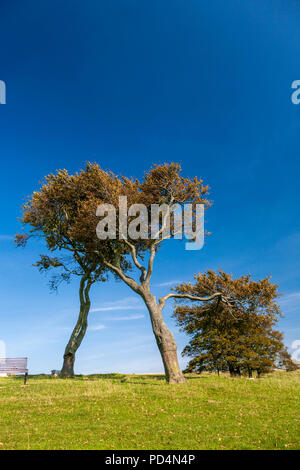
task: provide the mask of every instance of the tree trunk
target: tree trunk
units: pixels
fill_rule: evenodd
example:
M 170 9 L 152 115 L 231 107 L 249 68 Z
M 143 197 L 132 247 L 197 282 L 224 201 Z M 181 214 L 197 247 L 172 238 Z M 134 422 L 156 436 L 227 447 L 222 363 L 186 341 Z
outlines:
M 74 370 L 75 354 L 70 351 L 65 353 L 63 357 L 63 366 L 61 370 L 60 375 L 62 377 L 70 377 L 74 376 Z
M 80 303 L 80 310 L 77 322 L 65 350 L 63 358 L 63 366 L 60 373 L 60 377 L 65 378 L 74 376 L 74 370 L 75 356 L 76 352 L 80 345 L 85 335 L 87 328 L 88 322 L 87 320 L 90 308 L 90 302 L 89 293 L 92 282 L 86 275 L 81 279 L 79 291 Z
M 163 319 L 161 306 L 156 302 L 156 298 L 151 294 L 149 289 L 144 288 L 141 294 L 145 302 L 149 312 L 153 331 L 162 358 L 167 382 L 170 384 L 181 383 L 185 383 L 186 380 L 179 366 L 177 354 L 177 346 L 173 335 L 169 330 Z

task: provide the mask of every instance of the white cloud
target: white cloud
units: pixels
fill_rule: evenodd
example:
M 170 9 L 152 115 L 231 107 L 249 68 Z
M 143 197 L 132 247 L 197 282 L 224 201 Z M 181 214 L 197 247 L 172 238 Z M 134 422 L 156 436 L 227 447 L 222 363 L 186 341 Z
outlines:
M 10 235 L 1 235 L 0 233 L 0 241 L 9 241 L 14 239 L 14 236 Z
M 300 292 L 293 292 L 295 293 L 288 294 L 281 298 L 283 299 L 279 300 L 282 302 L 280 303 L 294 302 L 295 300 L 299 300 L 300 302 Z
M 167 287 L 169 286 L 178 284 L 184 282 L 181 280 L 174 280 L 170 281 L 157 284 L 155 284 L 155 287 Z
M 141 300 L 137 298 L 133 297 L 127 297 L 123 299 L 110 302 L 104 302 L 101 307 L 98 307 L 91 309 L 91 313 L 92 312 L 111 311 L 128 310 L 138 309 L 142 309 L 145 307 L 144 306 Z
M 89 329 L 91 331 L 97 331 L 102 330 L 108 327 L 104 326 L 106 325 L 93 325 L 95 326 L 90 326 Z
M 108 317 L 102 320 L 111 321 L 128 321 L 140 319 L 145 317 L 145 316 L 141 314 L 138 314 L 134 315 L 124 316 L 112 317 Z
M 295 292 L 286 295 L 282 297 L 279 301 L 283 314 L 291 313 L 295 313 L 297 310 L 300 314 L 300 292 Z

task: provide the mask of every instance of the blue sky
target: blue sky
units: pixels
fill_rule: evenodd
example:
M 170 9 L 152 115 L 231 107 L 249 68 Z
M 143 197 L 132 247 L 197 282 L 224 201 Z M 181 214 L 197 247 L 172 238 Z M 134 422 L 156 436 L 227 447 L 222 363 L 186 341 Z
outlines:
M 17 218 L 24 198 L 38 188 L 43 176 L 62 167 L 72 172 L 81 168 L 86 160 L 97 161 L 102 167 L 139 178 L 153 163 L 180 161 L 186 176 L 201 176 L 210 187 L 213 205 L 206 214 L 206 229 L 211 232 L 201 251 L 185 251 L 183 246 L 172 242 L 165 245 L 156 262 L 152 288 L 158 296 L 168 291 L 169 286 L 179 281 L 191 279 L 195 272 L 221 268 L 236 276 L 249 272 L 257 279 L 270 274 L 285 295 L 281 302 L 285 317 L 280 323 L 287 345 L 300 338 L 299 304 L 300 300 L 299 147 L 300 107 L 291 103 L 291 83 L 300 78 L 300 13 L 298 1 L 289 0 L 229 1 L 189 0 L 156 1 L 133 0 L 99 1 L 18 0 L 0 2 L 0 78 L 7 84 L 7 105 L 0 105 L 1 204 L 0 243 L 1 256 L 0 339 L 5 342 L 8 356 L 28 356 L 30 371 L 47 373 L 54 368 L 60 368 L 63 351 L 78 312 L 77 281 L 60 288 L 57 295 L 49 292 L 48 280 L 31 266 L 42 249 L 36 242 L 21 250 L 13 246 L 12 237 L 20 228 Z M 77 356 L 76 372 L 160 372 L 162 366 L 145 308 L 128 287 L 113 281 L 93 287 L 89 330 Z M 173 325 L 171 303 L 165 310 L 166 321 L 174 333 L 181 351 L 188 339 Z

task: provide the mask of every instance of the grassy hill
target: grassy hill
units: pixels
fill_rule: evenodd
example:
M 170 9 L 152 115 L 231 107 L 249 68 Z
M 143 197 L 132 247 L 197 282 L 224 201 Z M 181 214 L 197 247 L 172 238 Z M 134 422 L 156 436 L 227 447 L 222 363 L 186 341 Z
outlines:
M 23 386 L 21 377 L 0 378 L 0 449 L 143 449 L 300 449 L 300 371 L 288 373 L 276 372 L 259 380 L 232 379 L 225 375 L 221 376 L 206 374 L 200 376 L 190 375 L 187 384 L 172 386 L 165 384 L 163 376 L 125 376 L 117 374 L 77 376 L 73 379 L 53 379 L 48 376 L 30 376 L 28 386 Z

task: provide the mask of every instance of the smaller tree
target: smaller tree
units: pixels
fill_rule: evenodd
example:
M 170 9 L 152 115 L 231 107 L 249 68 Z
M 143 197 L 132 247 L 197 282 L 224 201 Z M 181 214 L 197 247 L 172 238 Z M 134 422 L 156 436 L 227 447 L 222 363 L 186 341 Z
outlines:
M 192 304 L 176 305 L 174 313 L 180 327 L 192 337 L 188 346 L 184 349 L 183 354 L 192 358 L 186 370 L 200 372 L 204 370 L 215 371 L 229 371 L 232 377 L 247 374 L 250 378 L 255 370 L 258 376 L 269 371 L 278 365 L 280 361 L 291 366 L 290 357 L 283 343 L 283 334 L 273 328 L 281 314 L 276 300 L 280 294 L 277 292 L 278 286 L 271 283 L 269 278 L 258 281 L 252 281 L 250 275 L 233 279 L 231 275 L 223 272 L 206 271 L 206 273 L 194 275 L 195 284 L 184 283 L 175 287 L 178 293 L 187 293 L 191 295 L 200 297 L 216 291 L 221 292 L 228 300 L 231 307 L 216 300 L 207 305 Z

